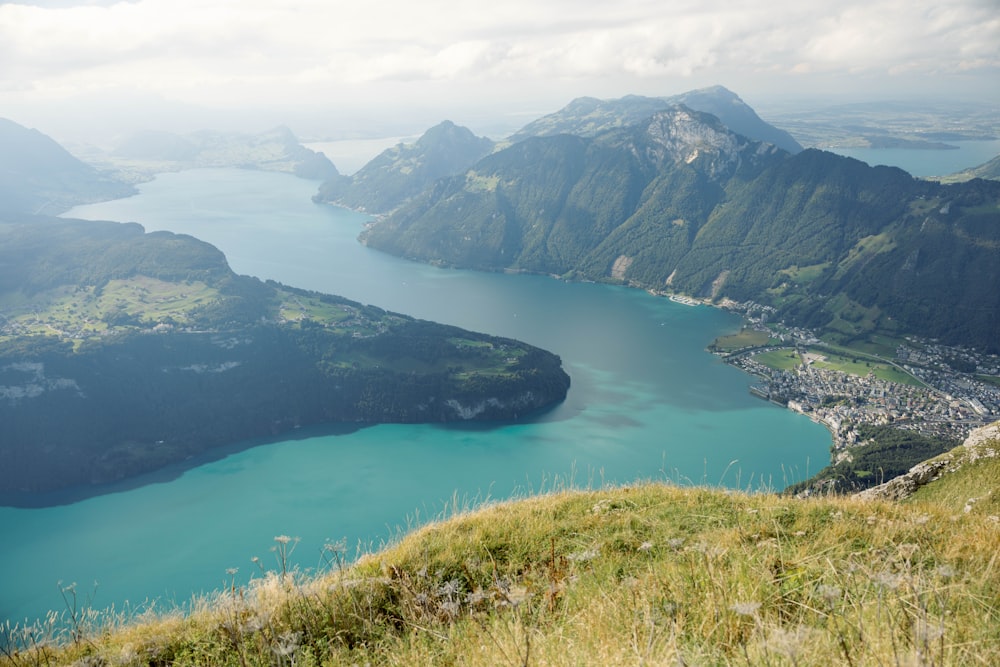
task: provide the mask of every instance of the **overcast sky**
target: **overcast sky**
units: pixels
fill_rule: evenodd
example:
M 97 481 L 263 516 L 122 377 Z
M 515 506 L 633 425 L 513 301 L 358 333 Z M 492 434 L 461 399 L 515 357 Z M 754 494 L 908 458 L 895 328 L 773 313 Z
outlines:
M 716 84 L 726 85 L 755 107 L 783 96 L 855 100 L 904 98 L 920 94 L 1000 101 L 1000 0 L 650 0 L 158 0 L 125 2 L 55 0 L 0 2 L 0 115 L 25 123 L 36 115 L 38 127 L 64 113 L 88 116 L 96 98 L 112 100 L 120 117 L 127 109 L 144 114 L 157 105 L 175 119 L 196 108 L 239 109 L 248 122 L 287 114 L 291 117 L 326 114 L 329 123 L 356 124 L 409 114 L 468 122 L 535 116 L 555 110 L 576 96 L 616 97 L 626 94 L 667 95 Z

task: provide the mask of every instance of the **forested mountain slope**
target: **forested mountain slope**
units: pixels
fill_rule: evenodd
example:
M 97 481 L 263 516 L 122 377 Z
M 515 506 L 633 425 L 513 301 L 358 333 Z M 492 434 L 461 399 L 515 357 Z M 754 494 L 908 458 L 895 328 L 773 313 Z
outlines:
M 382 152 L 352 176 L 336 176 L 325 181 L 314 199 L 320 201 L 376 213 L 388 212 L 425 189 L 438 179 L 460 173 L 493 150 L 494 142 L 487 138 L 475 136 L 470 130 L 446 121 L 426 131 L 414 144 L 399 144 Z
M 910 331 L 995 351 L 1000 347 L 1000 263 L 1000 183 L 978 180 L 952 186 L 917 180 L 898 169 L 878 167 L 813 149 L 793 154 L 731 132 L 713 117 L 678 105 L 634 125 L 587 137 L 562 134 L 527 139 L 486 157 L 463 174 L 440 182 L 387 218 L 374 224 L 362 237 L 369 245 L 395 254 L 437 263 L 490 270 L 514 269 L 625 283 L 653 290 L 672 290 L 713 299 L 753 300 L 772 306 L 795 323 L 836 329 L 846 338 L 875 330 Z
M 233 274 L 220 251 L 191 237 L 164 232 L 146 234 L 140 225 L 28 217 L 0 223 L 0 461 L 0 501 L 33 504 L 38 492 L 109 482 L 162 467 L 222 445 L 283 433 L 299 427 L 320 424 L 517 419 L 564 399 L 569 382 L 557 356 L 522 343 L 406 317 L 330 295 L 314 293 Z

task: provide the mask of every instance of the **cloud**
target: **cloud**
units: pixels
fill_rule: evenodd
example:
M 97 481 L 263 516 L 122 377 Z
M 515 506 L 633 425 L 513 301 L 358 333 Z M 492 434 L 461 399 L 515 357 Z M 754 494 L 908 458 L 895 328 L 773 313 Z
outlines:
M 141 0 L 134 2 L 29 2 L 0 4 L 0 89 L 56 95 L 128 87 L 191 102 L 259 96 L 263 89 L 290 97 L 345 86 L 396 83 L 444 82 L 462 86 L 545 86 L 548 81 L 618 80 L 623 85 L 663 79 L 708 81 L 825 74 L 840 76 L 995 76 L 1000 70 L 1000 16 L 993 1 L 855 0 L 818 4 L 793 1 L 704 0 L 697 2 L 526 0 L 447 0 L 371 0 L 351 3 L 320 0 Z

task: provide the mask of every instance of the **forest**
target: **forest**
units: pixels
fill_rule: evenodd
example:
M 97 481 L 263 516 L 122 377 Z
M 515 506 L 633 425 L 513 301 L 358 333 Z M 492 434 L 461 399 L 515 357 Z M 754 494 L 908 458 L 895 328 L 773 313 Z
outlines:
M 277 435 L 310 426 L 395 422 L 504 421 L 523 419 L 564 399 L 570 382 L 557 355 L 520 342 L 415 319 L 344 299 L 233 274 L 218 249 L 190 237 L 163 232 L 146 234 L 139 225 L 28 217 L 0 224 L 0 452 L 0 495 L 13 504 L 33 493 L 123 479 L 198 455 L 218 446 Z

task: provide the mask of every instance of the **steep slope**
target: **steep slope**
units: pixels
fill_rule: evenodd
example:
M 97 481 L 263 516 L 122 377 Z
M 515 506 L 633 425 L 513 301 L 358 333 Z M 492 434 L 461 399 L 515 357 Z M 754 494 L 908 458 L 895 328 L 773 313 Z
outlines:
M 123 197 L 135 192 L 131 187 L 97 171 L 74 157 L 53 140 L 39 131 L 27 128 L 0 117 L 0 216 L 13 213 L 34 213 L 57 214 L 77 204 Z
M 934 179 L 947 183 L 962 182 L 978 178 L 993 180 L 1000 180 L 1000 155 L 981 165 L 953 174 Z
M 773 144 L 793 154 L 803 150 L 801 146 L 786 132 L 763 121 L 754 110 L 734 93 L 721 86 L 715 86 L 673 96 L 656 98 L 632 95 L 612 100 L 602 100 L 587 97 L 574 100 L 561 110 L 533 121 L 510 137 L 510 141 L 518 141 L 535 136 L 550 136 L 561 133 L 592 137 L 611 129 L 629 126 L 645 120 L 657 112 L 678 104 L 715 116 L 732 131 L 754 140 Z
M 563 399 L 570 384 L 557 356 L 526 344 L 397 315 L 334 296 L 308 292 L 233 274 L 220 251 L 191 237 L 163 232 L 146 234 L 139 225 L 25 217 L 16 222 L 0 222 L 0 461 L 0 502 L 7 504 L 45 503 L 37 493 L 104 483 L 150 471 L 223 445 L 275 435 L 308 425 L 517 419 Z
M 813 149 L 792 155 L 729 131 L 714 117 L 677 106 L 629 127 L 613 129 L 591 138 L 563 134 L 525 139 L 487 157 L 461 176 L 441 182 L 365 232 L 361 240 L 376 248 L 424 261 L 490 270 L 514 269 L 618 282 L 654 290 L 667 289 L 713 299 L 752 300 L 772 306 L 791 322 L 829 331 L 845 342 L 875 330 L 912 332 L 990 351 L 1000 350 L 1000 294 L 991 287 L 1000 283 L 1000 183 L 981 180 L 951 186 L 917 180 L 897 168 L 878 167 Z
M 428 130 L 414 144 L 400 144 L 384 151 L 351 177 L 336 177 L 328 179 L 320 188 L 314 200 L 377 213 L 388 212 L 422 191 L 441 178 L 460 173 L 493 150 L 494 142 L 487 138 L 475 136 L 472 132 L 449 121 L 445 121 Z
M 922 462 L 911 468 L 908 472 L 878 486 L 863 491 L 857 496 L 868 499 L 906 500 L 910 502 L 932 503 L 955 512 L 974 513 L 984 516 L 995 516 L 1000 514 L 1000 421 L 991 425 L 973 430 L 963 444 L 941 455 Z
M 558 274 L 579 271 L 591 276 L 592 253 L 636 215 L 661 210 L 662 189 L 672 194 L 678 187 L 662 187 L 664 182 L 683 182 L 691 197 L 678 197 L 678 216 L 690 209 L 703 215 L 712 210 L 723 194 L 720 183 L 739 171 L 752 171 L 777 155 L 777 148 L 751 142 L 726 130 L 716 118 L 679 106 L 657 114 L 638 125 L 587 138 L 563 134 L 521 141 L 484 159 L 463 175 L 441 182 L 391 216 L 368 229 L 362 240 L 377 248 L 420 259 L 453 265 L 493 269 L 508 268 Z M 610 269 L 613 256 L 602 266 L 602 274 Z
M 423 527 L 394 545 L 345 567 L 343 550 L 331 550 L 331 571 L 312 577 L 280 570 L 254 577 L 246 587 L 235 583 L 185 616 L 176 613 L 107 631 L 84 625 L 86 637 L 60 650 L 32 646 L 30 634 L 22 641 L 27 649 L 7 664 L 79 664 L 84 661 L 123 664 L 229 664 L 526 665 L 746 664 L 757 665 L 991 665 L 1000 662 L 1000 535 L 993 517 L 921 503 L 908 506 L 843 497 L 799 501 L 770 495 L 647 484 L 631 487 L 555 493 L 491 506 Z M 294 538 L 277 536 L 275 550 L 284 555 Z

